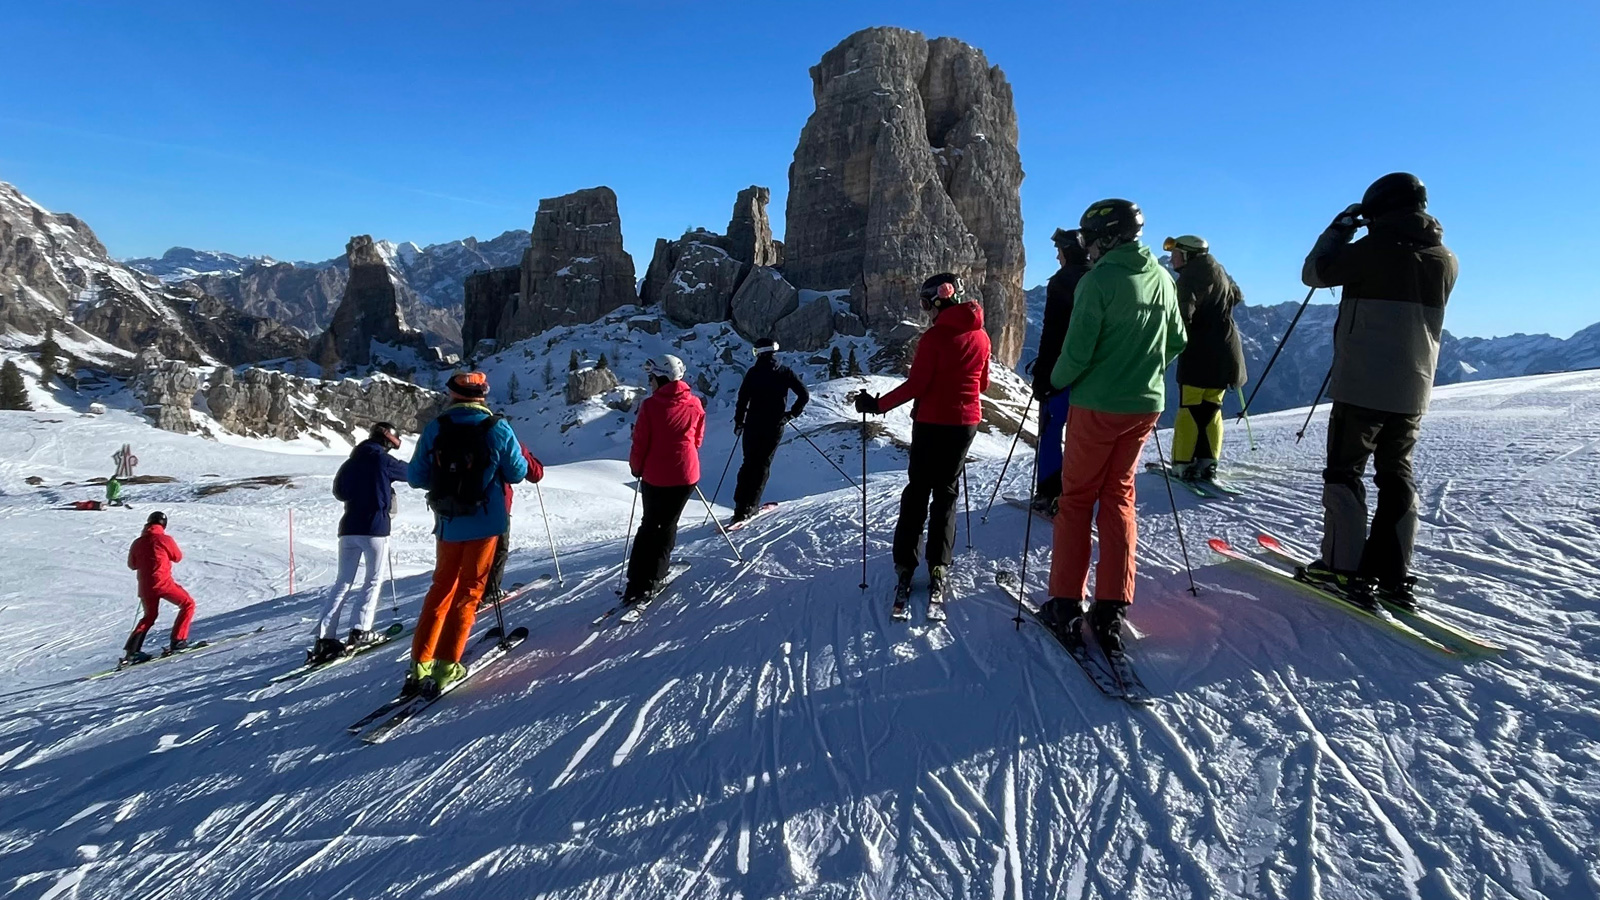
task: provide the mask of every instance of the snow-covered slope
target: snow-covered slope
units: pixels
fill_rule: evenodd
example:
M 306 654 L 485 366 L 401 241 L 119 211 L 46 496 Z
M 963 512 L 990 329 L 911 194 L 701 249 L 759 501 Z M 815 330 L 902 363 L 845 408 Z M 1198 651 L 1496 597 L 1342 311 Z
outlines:
M 326 491 L 340 456 L 277 443 L 211 442 L 160 434 L 119 413 L 85 419 L 63 410 L 0 415 L 0 631 L 0 897 L 332 898 L 1093 897 L 1164 898 L 1580 898 L 1599 894 L 1600 625 L 1595 584 L 1600 576 L 1600 373 L 1578 373 L 1443 387 L 1417 452 L 1423 526 L 1418 567 L 1446 618 L 1510 645 L 1501 659 L 1454 662 L 1398 642 L 1349 616 L 1217 564 L 1199 549 L 1213 533 L 1244 544 L 1257 526 L 1306 542 L 1316 534 L 1321 420 L 1298 446 L 1296 411 L 1257 417 L 1255 454 L 1231 431 L 1227 451 L 1245 499 L 1212 506 L 1178 495 L 1200 595 L 1189 596 L 1166 490 L 1156 476 L 1140 477 L 1141 570 L 1134 651 L 1159 703 L 1145 712 L 1102 698 L 1058 647 L 991 586 L 994 569 L 1015 566 L 1027 518 L 1003 503 L 981 522 L 1008 441 L 986 434 L 974 448 L 972 533 L 961 519 L 951 620 L 941 626 L 888 621 L 888 541 L 903 475 L 907 419 L 897 413 L 870 450 L 868 591 L 860 591 L 861 498 L 798 437 L 783 445 L 769 494 L 784 506 L 735 536 L 744 565 L 691 507 L 677 551 L 694 568 L 638 627 L 592 633 L 588 621 L 613 602 L 631 497 L 619 442 L 600 459 L 553 465 L 542 488 L 566 578 L 506 611 L 533 636 L 505 666 L 451 696 L 378 748 L 352 743 L 342 727 L 387 697 L 401 677 L 400 647 L 303 683 L 267 686 L 267 678 L 297 662 L 320 586 L 330 579 L 338 509 Z M 121 560 L 147 509 L 165 508 L 188 555 L 176 572 L 201 601 L 196 636 L 266 630 L 211 652 L 97 681 L 59 683 L 106 667 L 133 619 L 132 580 Z M 132 489 L 133 512 L 63 512 L 122 442 L 133 442 L 144 472 L 179 479 Z M 420 497 L 405 490 L 395 543 L 400 616 L 414 618 L 432 551 Z M 858 420 L 846 411 L 850 378 L 824 386 L 801 424 L 848 472 L 859 473 Z M 553 571 L 533 488 L 518 488 L 511 581 Z M 708 489 L 734 438 L 720 426 L 702 451 Z M 197 495 L 206 484 L 284 474 L 294 483 Z M 516 423 L 537 452 L 596 454 L 602 447 L 545 448 L 552 430 Z M 299 594 L 287 594 L 287 519 L 295 511 Z M 1030 581 L 1043 578 L 1047 528 L 1034 523 Z M 1015 487 L 1029 463 L 1024 445 L 1005 479 Z
M 162 282 L 175 282 L 192 279 L 202 275 L 221 276 L 237 275 L 253 265 L 273 265 L 277 261 L 267 256 L 239 256 L 224 252 L 178 247 L 169 248 L 161 257 L 144 257 L 123 259 L 122 263 L 133 269 L 158 277 Z

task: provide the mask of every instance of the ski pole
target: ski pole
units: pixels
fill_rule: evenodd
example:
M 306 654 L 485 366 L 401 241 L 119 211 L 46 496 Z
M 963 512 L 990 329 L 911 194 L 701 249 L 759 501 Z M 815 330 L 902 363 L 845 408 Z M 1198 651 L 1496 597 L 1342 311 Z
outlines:
M 395 584 L 392 545 L 391 547 L 386 540 L 385 550 L 386 549 L 389 573 L 389 583 L 391 599 L 392 612 L 397 622 L 399 618 L 398 604 Z
M 1309 291 L 1278 344 L 1247 400 L 1245 401 L 1237 420 L 1244 417 L 1260 388 L 1265 382 L 1268 375 L 1308 305 L 1317 288 L 1313 287 Z
M 712 517 L 720 534 L 722 535 L 738 561 L 742 564 L 744 561 L 737 548 L 731 540 L 731 538 L 720 521 Z M 709 502 L 696 483 L 695 490 L 706 507 L 709 517 L 711 512 L 711 507 Z
M 1236 389 L 1238 398 L 1241 403 L 1241 411 L 1240 416 L 1244 421 L 1251 450 L 1254 452 L 1258 450 L 1258 446 L 1255 441 L 1253 435 L 1253 431 L 1246 407 L 1242 386 Z
M 502 607 L 503 603 L 504 593 L 500 592 L 493 603 L 496 616 L 499 639 L 497 643 L 503 648 L 507 645 L 507 637 Z
M 1026 578 L 1029 552 L 1031 541 L 1031 526 L 1034 516 L 1031 508 L 1026 518 L 1022 556 L 1020 567 L 1021 571 L 1017 595 L 1017 608 L 1014 620 L 1017 631 L 1023 622 L 1022 596 L 1026 589 Z M 1035 452 L 1032 468 L 1033 483 L 1038 484 L 1039 453 Z
M 866 488 L 868 472 L 867 445 L 868 440 L 867 427 L 867 413 L 861 413 L 861 438 L 862 484 L 861 496 L 862 510 L 862 580 L 859 586 L 864 592 L 868 587 L 867 574 L 868 524 L 867 493 Z
M 720 488 L 724 481 L 734 455 L 742 438 L 742 434 L 736 434 L 736 439 L 734 445 L 730 448 L 730 452 L 726 463 L 712 496 L 713 501 L 720 494 Z M 713 517 L 708 504 L 708 513 L 707 520 L 702 521 L 702 526 Z
M 625 545 L 622 563 L 622 573 L 625 586 L 628 566 L 628 559 L 631 546 L 632 528 L 639 498 L 639 487 L 640 479 L 634 478 L 633 502 L 630 508 L 630 515 L 627 530 L 625 534 Z M 623 592 L 619 591 L 619 595 Z
M 856 484 L 854 480 L 817 445 L 812 440 L 811 438 L 794 425 L 792 419 L 788 424 L 809 444 L 837 471 L 842 475 L 853 488 L 864 491 L 864 488 Z
M 998 477 L 983 515 L 980 519 L 981 523 L 987 524 L 990 514 L 1021 434 L 1025 427 L 1028 411 L 1031 407 L 1035 396 L 1030 389 L 1019 424 L 1001 471 Z M 1037 473 L 1037 464 L 1034 465 L 1035 477 Z M 1043 417 L 1042 404 L 1041 404 L 1041 421 Z
M 961 472 L 963 500 L 965 508 L 966 542 L 967 549 L 972 549 L 971 534 L 971 518 L 970 491 L 968 481 L 966 464 L 964 461 Z
M 534 482 L 536 489 L 536 493 L 541 509 L 541 515 L 544 521 L 551 550 L 558 585 L 564 586 L 564 579 L 561 572 L 558 555 L 545 505 L 542 496 L 542 489 L 539 482 Z
M 1160 442 L 1159 429 L 1153 429 L 1152 434 L 1156 445 L 1158 456 L 1169 496 L 1169 502 L 1172 507 L 1176 529 L 1179 539 L 1184 563 L 1190 586 L 1189 590 L 1193 596 L 1199 596 L 1194 580 L 1185 538 L 1181 523 L 1181 518 L 1175 500 L 1175 496 L 1172 488 L 1170 470 Z
M 1315 411 L 1327 389 L 1328 386 L 1331 381 L 1332 368 L 1331 366 L 1318 392 L 1303 424 L 1301 429 L 1297 433 L 1297 444 L 1303 439 L 1305 435 Z

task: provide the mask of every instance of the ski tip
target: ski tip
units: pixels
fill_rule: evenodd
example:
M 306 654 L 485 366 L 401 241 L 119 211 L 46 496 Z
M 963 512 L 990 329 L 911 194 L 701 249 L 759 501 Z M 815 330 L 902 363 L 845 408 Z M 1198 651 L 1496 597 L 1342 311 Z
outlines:
M 1219 553 L 1228 554 L 1234 552 L 1230 544 L 1224 539 L 1214 537 L 1207 540 L 1209 548 Z
M 1282 543 L 1276 538 L 1269 534 L 1261 533 L 1257 535 L 1257 542 L 1262 546 L 1271 549 L 1277 549 L 1282 547 Z

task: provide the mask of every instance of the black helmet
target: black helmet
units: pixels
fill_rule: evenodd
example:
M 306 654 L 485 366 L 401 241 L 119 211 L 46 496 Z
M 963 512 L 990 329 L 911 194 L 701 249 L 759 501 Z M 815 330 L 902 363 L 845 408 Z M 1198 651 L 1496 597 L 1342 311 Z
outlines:
M 1086 251 L 1081 233 L 1078 229 L 1066 230 L 1057 228 L 1052 236 L 1052 241 L 1068 262 L 1086 262 Z
M 168 521 L 165 512 L 157 511 L 151 513 L 147 518 L 147 526 L 156 525 L 166 527 Z
M 1364 194 L 1361 203 L 1362 215 L 1369 219 L 1386 213 L 1398 211 L 1420 211 L 1427 208 L 1427 193 L 1424 184 L 1413 174 L 1398 171 L 1381 177 L 1371 184 Z
M 369 438 L 376 441 L 390 449 L 400 449 L 401 443 L 396 427 L 392 424 L 385 421 L 379 421 L 372 426 L 369 433 Z
M 1132 201 L 1114 198 L 1100 201 L 1090 205 L 1080 219 L 1080 231 L 1085 246 L 1108 241 L 1118 244 L 1136 239 L 1142 231 L 1144 218 L 1138 205 Z
M 937 308 L 941 309 L 964 302 L 966 298 L 962 279 L 957 275 L 947 272 L 934 275 L 924 281 L 919 293 L 922 308 L 926 311 Z M 945 284 L 950 287 L 945 289 Z

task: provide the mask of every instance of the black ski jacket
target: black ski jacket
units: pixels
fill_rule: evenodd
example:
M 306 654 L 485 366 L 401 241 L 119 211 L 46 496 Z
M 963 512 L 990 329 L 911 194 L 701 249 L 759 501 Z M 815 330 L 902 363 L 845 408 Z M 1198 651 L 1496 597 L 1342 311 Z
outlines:
M 808 390 L 793 370 L 778 363 L 772 353 L 764 353 L 746 373 L 738 394 L 735 415 L 735 428 L 781 428 L 785 414 L 792 418 L 800 415 L 810 398 Z M 797 398 L 792 406 L 788 406 L 787 395 L 792 391 Z
M 1188 342 L 1177 362 L 1177 380 L 1180 385 L 1210 390 L 1229 390 L 1242 387 L 1246 379 L 1245 361 L 1240 336 L 1233 318 L 1233 309 L 1242 302 L 1242 292 L 1220 263 L 1209 253 L 1198 253 L 1189 258 L 1178 274 L 1177 288 L 1180 311 L 1188 333 Z
M 1033 368 L 1034 393 L 1041 396 L 1051 392 L 1049 383 L 1050 375 L 1063 348 L 1073 309 L 1075 293 L 1078 283 L 1091 267 L 1087 264 L 1069 263 L 1057 271 L 1047 282 L 1045 308 L 1042 322 L 1040 342 Z
M 1328 396 L 1336 401 L 1390 413 L 1421 415 L 1428 407 L 1442 337 L 1445 308 L 1458 274 L 1458 260 L 1442 241 L 1443 228 L 1435 218 L 1417 210 L 1382 215 L 1371 223 L 1366 237 L 1350 243 L 1351 231 L 1332 226 L 1321 235 L 1304 263 L 1303 282 L 1310 287 L 1344 286 L 1334 337 L 1334 359 Z

